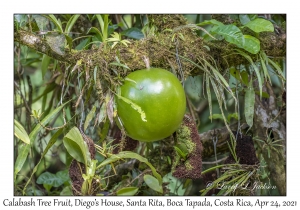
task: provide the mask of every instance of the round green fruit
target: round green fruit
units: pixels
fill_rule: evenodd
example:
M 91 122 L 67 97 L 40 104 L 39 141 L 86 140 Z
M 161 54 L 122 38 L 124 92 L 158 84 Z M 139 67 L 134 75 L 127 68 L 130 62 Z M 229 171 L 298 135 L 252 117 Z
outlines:
M 186 101 L 184 89 L 178 79 L 170 72 L 166 70 L 157 68 L 153 68 L 151 69 L 147 69 L 135 71 L 129 74 L 125 79 L 124 84 L 120 87 L 121 92 L 116 101 L 117 105 L 117 112 L 122 124 L 126 131 L 128 136 L 133 139 L 145 142 L 150 142 L 163 139 L 171 135 L 180 125 L 186 110 Z

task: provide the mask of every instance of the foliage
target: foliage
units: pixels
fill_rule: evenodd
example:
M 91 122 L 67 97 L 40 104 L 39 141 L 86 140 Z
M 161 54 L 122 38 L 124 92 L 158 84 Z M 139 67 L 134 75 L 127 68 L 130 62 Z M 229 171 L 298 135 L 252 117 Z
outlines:
M 267 39 L 268 35 L 278 36 L 278 28 L 285 28 L 285 17 L 279 14 L 267 16 L 259 16 L 254 14 L 226 15 L 220 18 L 216 15 L 186 15 L 186 24 L 176 15 L 132 15 L 86 14 L 36 15 L 15 14 L 14 19 L 15 35 L 24 31 L 41 39 L 47 48 L 47 52 L 40 53 L 42 49 L 24 44 L 15 36 L 14 51 L 14 173 L 15 195 L 74 195 L 74 186 L 72 182 L 71 167 L 75 165 L 84 170 L 78 172 L 82 180 L 79 195 L 160 195 L 278 195 L 278 190 L 262 192 L 249 190 L 249 183 L 277 183 L 270 172 L 272 155 L 277 155 L 284 160 L 285 136 L 277 134 L 274 126 L 283 125 L 285 102 L 282 95 L 285 93 L 286 73 L 284 56 L 270 55 L 269 45 L 276 44 Z M 213 153 L 206 152 L 210 148 L 204 147 L 202 178 L 198 180 L 178 179 L 173 176 L 174 162 L 185 162 L 188 167 L 193 168 L 192 163 L 188 162 L 190 152 L 188 146 L 177 141 L 178 133 L 171 136 L 162 141 L 152 142 L 137 142 L 129 139 L 124 129 L 119 129 L 117 125 L 123 124 L 119 119 L 115 100 L 119 99 L 127 103 L 138 112 L 143 120 L 147 120 L 146 111 L 119 93 L 120 87 L 129 73 L 138 69 L 136 63 L 144 65 L 165 65 L 183 84 L 187 98 L 187 112 L 197 124 L 199 133 L 215 131 L 211 134 Z M 260 162 L 258 165 L 249 165 L 241 163 L 237 147 L 236 134 L 253 135 L 255 149 Z M 270 101 L 275 102 L 270 113 L 265 112 L 269 123 L 262 128 L 258 126 L 259 107 Z M 222 147 L 217 143 L 221 137 L 216 130 L 223 126 L 227 129 L 227 141 Z M 230 186 L 242 186 L 245 190 L 235 190 L 234 188 L 220 189 L 219 183 Z M 233 163 L 221 162 L 228 156 L 233 156 Z M 192 53 L 186 53 L 187 48 L 198 48 Z M 207 178 L 211 185 L 206 186 Z M 71 62 L 75 56 L 75 62 Z

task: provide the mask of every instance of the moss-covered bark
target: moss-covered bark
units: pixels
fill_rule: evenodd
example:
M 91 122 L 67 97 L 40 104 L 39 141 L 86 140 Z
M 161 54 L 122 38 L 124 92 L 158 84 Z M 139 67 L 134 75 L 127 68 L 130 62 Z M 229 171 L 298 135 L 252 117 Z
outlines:
M 187 22 L 182 15 L 148 15 L 149 24 L 156 27 L 156 32 L 141 40 L 129 40 L 132 42 L 127 46 L 119 44 L 112 49 L 102 46 L 98 49 L 86 50 L 76 52 L 65 49 L 65 54 L 59 54 L 53 51 L 45 39 L 32 33 L 23 30 L 15 31 L 14 36 L 14 40 L 35 50 L 61 61 L 74 65 L 81 60 L 81 64 L 92 69 L 96 66 L 100 67 L 101 71 L 108 74 L 113 74 L 109 69 L 109 63 L 116 61 L 116 55 L 120 60 L 120 62 L 127 65 L 132 70 L 124 72 L 122 68 L 118 68 L 121 76 L 125 76 L 132 71 L 145 68 L 144 57 L 150 58 L 150 66 L 171 69 L 178 72 L 182 71 L 185 76 L 192 75 L 198 75 L 204 72 L 191 62 L 198 63 L 199 57 L 210 61 L 212 57 L 218 67 L 223 70 L 231 66 L 235 66 L 247 62 L 244 58 L 231 53 L 237 47 L 224 41 L 217 40 L 212 42 L 204 42 L 202 38 L 198 36 L 192 28 L 187 25 Z M 261 33 L 260 39 L 261 43 L 261 49 L 265 51 L 268 56 L 279 57 L 285 56 L 286 50 L 285 34 L 267 33 Z M 256 55 L 249 54 L 254 61 L 258 59 Z

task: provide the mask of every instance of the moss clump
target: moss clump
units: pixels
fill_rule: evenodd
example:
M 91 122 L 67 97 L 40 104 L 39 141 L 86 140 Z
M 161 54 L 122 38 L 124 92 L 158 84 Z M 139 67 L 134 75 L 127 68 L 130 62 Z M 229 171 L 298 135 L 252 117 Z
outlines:
M 182 125 L 181 125 L 179 129 L 177 131 L 177 141 L 179 142 L 176 144 L 182 148 L 186 149 L 186 152 L 189 154 L 194 152 L 196 148 L 196 144 L 192 141 L 191 136 L 191 131 L 188 126 Z
M 187 114 L 185 116 L 181 126 L 176 132 L 176 138 L 177 142 L 176 145 L 182 152 L 187 155 L 183 156 L 177 152 L 175 152 L 175 160 L 172 166 L 172 176 L 179 178 L 186 178 L 195 179 L 200 178 L 202 169 L 202 146 L 196 125 Z
M 189 161 L 185 161 L 184 166 L 185 164 L 186 169 L 190 171 L 194 169 L 194 168 Z

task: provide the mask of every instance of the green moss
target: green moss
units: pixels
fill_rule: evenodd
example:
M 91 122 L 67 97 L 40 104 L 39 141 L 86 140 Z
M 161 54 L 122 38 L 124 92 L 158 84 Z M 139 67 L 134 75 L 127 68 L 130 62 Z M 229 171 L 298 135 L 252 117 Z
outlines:
M 191 131 L 188 126 L 182 125 L 181 126 L 177 131 L 177 141 L 180 146 L 180 149 L 182 149 L 182 147 L 186 148 L 186 151 L 183 152 L 188 152 L 190 154 L 194 152 L 196 148 L 196 144 L 192 141 L 191 136 Z
M 177 141 L 176 145 L 182 152 L 187 153 L 187 159 L 183 160 L 175 151 L 175 156 L 174 158 L 175 160 L 172 165 L 172 173 L 178 165 L 184 164 L 187 169 L 188 170 L 192 170 L 193 168 L 188 159 L 189 156 L 191 156 L 191 154 L 195 152 L 196 148 L 196 144 L 192 141 L 191 136 L 191 131 L 189 127 L 182 124 L 178 130 L 176 131 L 177 135 Z
M 186 168 L 188 171 L 195 169 L 194 168 L 188 160 L 187 161 L 186 160 L 184 164 Z

